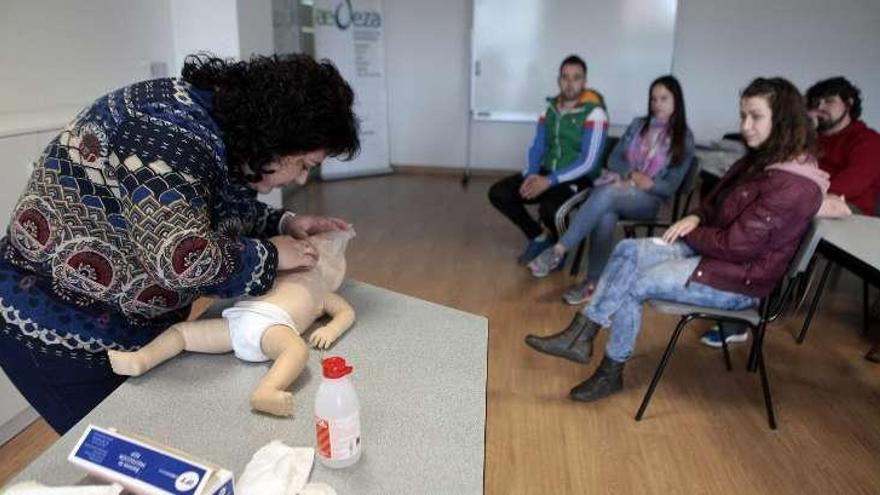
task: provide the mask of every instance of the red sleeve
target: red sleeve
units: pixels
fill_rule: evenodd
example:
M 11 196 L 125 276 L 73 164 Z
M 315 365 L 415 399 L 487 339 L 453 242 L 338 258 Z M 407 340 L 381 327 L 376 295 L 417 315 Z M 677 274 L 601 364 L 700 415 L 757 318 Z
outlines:
M 880 181 L 880 137 L 872 135 L 872 138 L 863 140 L 851 148 L 847 154 L 846 167 L 831 176 L 830 193 L 844 196 L 848 199 L 854 199 L 862 195 L 871 187 Z

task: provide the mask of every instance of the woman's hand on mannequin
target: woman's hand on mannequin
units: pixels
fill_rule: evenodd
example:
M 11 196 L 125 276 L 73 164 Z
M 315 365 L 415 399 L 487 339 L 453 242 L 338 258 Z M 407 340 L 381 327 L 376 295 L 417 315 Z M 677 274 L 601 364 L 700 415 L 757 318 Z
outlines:
M 335 230 L 345 230 L 352 227 L 351 223 L 339 218 L 311 215 L 303 215 L 297 214 L 283 224 L 281 229 L 283 234 L 287 234 L 298 239 L 305 239 L 309 236 Z
M 670 244 L 692 232 L 700 223 L 700 218 L 695 215 L 688 215 L 675 223 L 666 230 L 663 235 L 662 238 L 665 242 Z
M 278 252 L 278 270 L 310 269 L 314 267 L 318 260 L 319 255 L 317 251 L 311 243 L 305 240 L 296 239 L 288 235 L 280 235 L 269 238 L 269 240 L 276 248 Z

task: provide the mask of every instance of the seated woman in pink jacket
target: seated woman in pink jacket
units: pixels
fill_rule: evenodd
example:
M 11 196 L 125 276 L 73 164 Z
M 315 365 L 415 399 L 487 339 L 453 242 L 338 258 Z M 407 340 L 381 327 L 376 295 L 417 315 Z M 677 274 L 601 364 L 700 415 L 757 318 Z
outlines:
M 594 374 L 571 390 L 570 399 L 595 402 L 623 389 L 623 366 L 632 354 L 641 324 L 641 306 L 646 299 L 658 299 L 730 310 L 740 310 L 755 306 L 761 298 L 768 295 L 783 277 L 828 189 L 828 175 L 817 167 L 815 152 L 816 135 L 810 124 L 803 98 L 794 85 L 782 78 L 755 79 L 742 93 L 740 104 L 741 130 L 749 151 L 722 179 L 698 210 L 672 225 L 660 239 L 627 239 L 618 244 L 601 276 L 591 304 L 575 315 L 568 327 L 547 337 L 527 336 L 526 343 L 540 352 L 586 363 L 592 355 L 593 340 L 600 328 L 609 327 L 609 337 L 603 360 Z

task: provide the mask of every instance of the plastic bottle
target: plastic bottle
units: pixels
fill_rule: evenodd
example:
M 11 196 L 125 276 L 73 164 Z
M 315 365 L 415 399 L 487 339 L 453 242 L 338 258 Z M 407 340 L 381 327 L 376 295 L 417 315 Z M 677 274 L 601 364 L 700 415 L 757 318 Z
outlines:
M 343 468 L 352 465 L 358 461 L 361 454 L 359 410 L 359 402 L 354 388 L 348 376 L 354 370 L 342 357 L 334 356 L 322 360 L 323 377 L 315 398 L 316 452 L 319 462 L 330 468 Z

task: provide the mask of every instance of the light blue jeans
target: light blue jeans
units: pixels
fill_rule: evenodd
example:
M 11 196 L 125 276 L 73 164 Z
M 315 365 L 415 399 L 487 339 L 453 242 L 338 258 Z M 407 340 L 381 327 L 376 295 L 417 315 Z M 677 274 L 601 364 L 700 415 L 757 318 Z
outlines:
M 569 251 L 573 250 L 587 235 L 591 234 L 586 281 L 596 281 L 602 273 L 606 265 L 613 246 L 616 224 L 620 218 L 639 220 L 651 220 L 655 218 L 661 202 L 661 198 L 636 187 L 607 184 L 593 189 L 588 197 L 578 210 L 568 229 L 559 242 Z
M 746 295 L 723 291 L 688 280 L 702 258 L 681 240 L 669 245 L 656 243 L 651 239 L 626 239 L 617 244 L 600 279 L 590 305 L 582 310 L 589 319 L 609 329 L 610 334 L 605 355 L 614 361 L 621 362 L 628 360 L 632 354 L 641 325 L 642 303 L 649 299 L 653 299 L 692 304 L 726 310 L 740 310 L 757 306 L 759 299 Z

